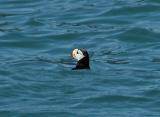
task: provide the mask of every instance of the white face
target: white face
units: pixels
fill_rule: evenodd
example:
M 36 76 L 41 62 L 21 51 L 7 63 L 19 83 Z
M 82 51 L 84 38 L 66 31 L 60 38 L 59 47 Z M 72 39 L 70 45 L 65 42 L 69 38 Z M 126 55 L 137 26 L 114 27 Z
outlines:
M 72 57 L 77 60 L 79 61 L 80 60 L 85 57 L 82 52 L 82 51 L 78 49 L 74 49 L 72 52 Z

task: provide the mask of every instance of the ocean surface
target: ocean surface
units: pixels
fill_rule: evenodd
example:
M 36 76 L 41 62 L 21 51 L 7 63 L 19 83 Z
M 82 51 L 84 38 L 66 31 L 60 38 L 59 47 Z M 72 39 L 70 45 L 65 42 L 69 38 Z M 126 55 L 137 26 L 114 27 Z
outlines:
M 0 117 L 160 117 L 160 0 L 0 0 Z M 90 57 L 91 70 L 71 70 L 77 62 L 71 58 L 70 53 L 75 48 L 85 48 L 88 50 Z

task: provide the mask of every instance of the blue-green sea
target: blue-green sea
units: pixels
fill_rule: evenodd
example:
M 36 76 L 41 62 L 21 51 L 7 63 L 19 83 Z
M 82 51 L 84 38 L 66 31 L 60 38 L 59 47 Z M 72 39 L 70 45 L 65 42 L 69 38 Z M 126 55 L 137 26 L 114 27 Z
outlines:
M 160 0 L 0 0 L 0 117 L 160 117 Z M 71 58 L 70 53 L 75 48 L 85 48 L 89 52 L 90 58 L 90 70 L 71 70 L 77 62 Z

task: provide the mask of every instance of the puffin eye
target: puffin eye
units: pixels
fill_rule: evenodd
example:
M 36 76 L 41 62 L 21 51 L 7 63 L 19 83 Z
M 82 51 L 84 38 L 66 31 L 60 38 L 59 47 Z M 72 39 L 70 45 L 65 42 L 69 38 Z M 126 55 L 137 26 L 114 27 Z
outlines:
M 78 50 L 77 53 L 78 55 Z

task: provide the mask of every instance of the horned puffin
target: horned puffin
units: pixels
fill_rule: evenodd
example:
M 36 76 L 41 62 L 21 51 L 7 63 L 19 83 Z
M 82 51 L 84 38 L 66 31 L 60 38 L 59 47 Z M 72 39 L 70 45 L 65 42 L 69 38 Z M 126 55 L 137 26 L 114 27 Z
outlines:
M 72 69 L 72 70 L 85 69 L 90 69 L 89 60 L 89 55 L 86 49 L 77 49 L 77 48 L 73 50 L 71 54 L 72 57 L 78 61 L 75 67 L 73 68 Z

